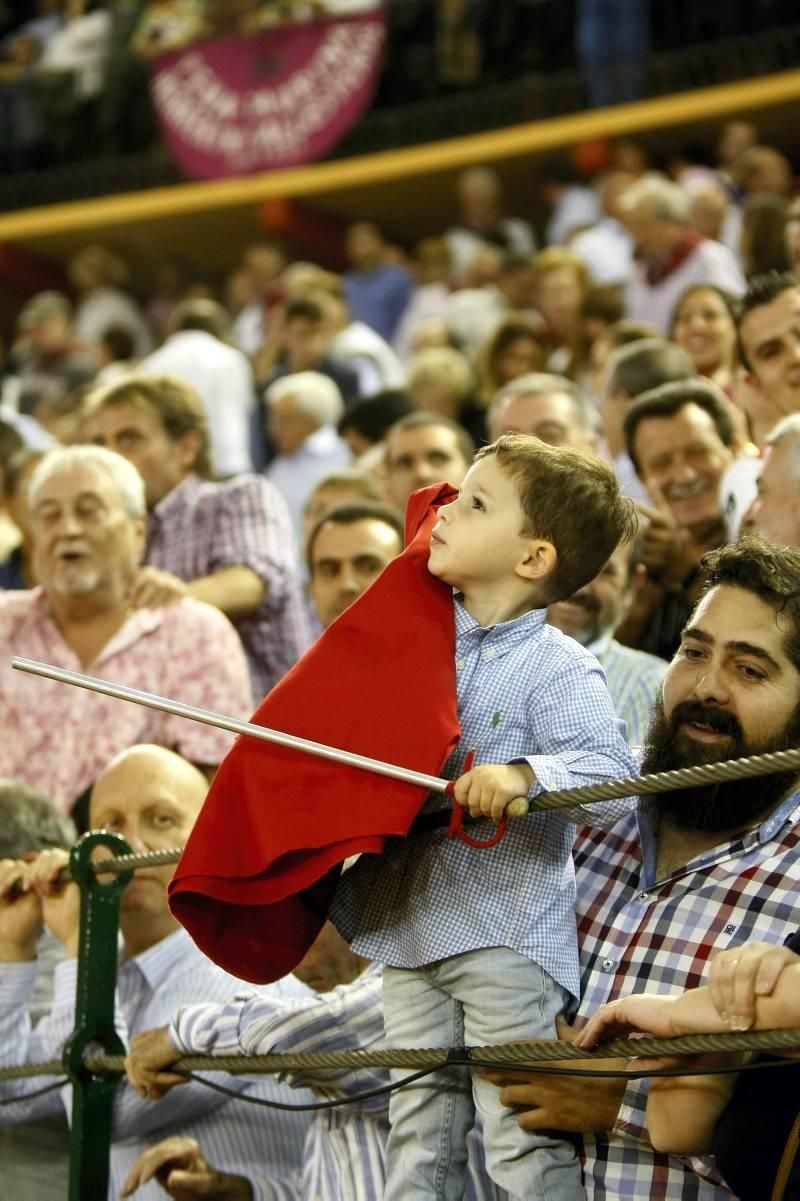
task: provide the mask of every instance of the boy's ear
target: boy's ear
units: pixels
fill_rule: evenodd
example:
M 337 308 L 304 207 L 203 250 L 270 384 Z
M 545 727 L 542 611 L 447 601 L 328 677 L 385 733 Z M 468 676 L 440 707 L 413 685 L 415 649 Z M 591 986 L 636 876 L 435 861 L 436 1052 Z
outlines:
M 525 555 L 520 559 L 515 569 L 517 575 L 532 581 L 540 580 L 551 574 L 557 563 L 558 555 L 555 547 L 551 542 L 541 539 L 531 539 L 527 542 Z

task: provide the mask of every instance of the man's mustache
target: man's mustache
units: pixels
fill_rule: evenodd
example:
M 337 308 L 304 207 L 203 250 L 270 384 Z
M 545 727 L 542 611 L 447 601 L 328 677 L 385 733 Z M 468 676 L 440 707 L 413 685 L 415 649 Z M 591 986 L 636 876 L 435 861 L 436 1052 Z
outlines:
M 583 608 L 587 613 L 594 614 L 599 611 L 599 603 L 591 596 L 587 594 L 576 593 L 566 599 L 563 603 L 568 603 Z
M 706 726 L 718 733 L 730 735 L 739 740 L 743 739 L 742 727 L 735 716 L 729 712 L 716 706 L 706 705 L 698 701 L 685 701 L 678 704 L 673 710 L 669 720 L 672 734 L 676 734 L 681 724 L 688 723 Z

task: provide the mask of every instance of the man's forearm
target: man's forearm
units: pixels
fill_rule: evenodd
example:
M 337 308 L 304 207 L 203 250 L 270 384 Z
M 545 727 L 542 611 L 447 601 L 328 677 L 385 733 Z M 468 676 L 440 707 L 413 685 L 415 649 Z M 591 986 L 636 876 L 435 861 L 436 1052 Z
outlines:
M 219 571 L 192 581 L 188 585 L 188 593 L 194 599 L 210 605 L 220 610 L 231 619 L 243 618 L 255 612 L 265 597 L 267 590 L 266 584 L 252 568 L 242 565 L 223 568 Z

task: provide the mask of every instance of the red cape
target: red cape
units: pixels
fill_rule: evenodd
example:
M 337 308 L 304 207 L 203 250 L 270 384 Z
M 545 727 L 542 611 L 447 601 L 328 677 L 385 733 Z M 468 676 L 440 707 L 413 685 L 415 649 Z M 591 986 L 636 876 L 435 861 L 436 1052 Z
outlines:
M 205 954 L 232 974 L 256 983 L 274 981 L 293 969 L 307 951 L 324 922 L 343 860 L 357 852 L 380 853 L 388 836 L 406 834 L 425 799 L 426 789 L 241 735 L 221 764 L 170 885 L 170 908 Z M 434 485 L 411 496 L 406 519 L 407 548 L 327 630 L 258 707 L 253 722 L 430 774 L 437 774 L 459 739 L 454 659 L 455 634 L 452 589 L 427 572 L 430 535 L 438 508 L 455 494 L 448 485 Z

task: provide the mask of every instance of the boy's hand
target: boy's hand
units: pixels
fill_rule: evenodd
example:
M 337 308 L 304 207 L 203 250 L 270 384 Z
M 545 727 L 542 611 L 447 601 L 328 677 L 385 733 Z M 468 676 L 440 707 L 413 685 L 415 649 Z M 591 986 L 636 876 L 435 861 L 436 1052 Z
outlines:
M 474 768 L 460 777 L 454 785 L 454 798 L 457 803 L 468 809 L 472 817 L 491 817 L 495 822 L 499 822 L 510 802 L 517 797 L 526 797 L 535 779 L 533 770 L 526 764 L 486 764 Z

